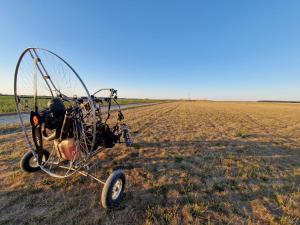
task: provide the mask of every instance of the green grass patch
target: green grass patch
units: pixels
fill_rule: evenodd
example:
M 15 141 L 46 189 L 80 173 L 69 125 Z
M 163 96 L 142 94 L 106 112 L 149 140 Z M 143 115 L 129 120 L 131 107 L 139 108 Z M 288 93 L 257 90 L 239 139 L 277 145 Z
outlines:
M 0 95 L 0 113 L 11 113 L 16 112 L 16 108 L 15 99 L 13 95 Z M 121 105 L 131 104 L 140 103 L 152 103 L 165 102 L 168 100 L 150 99 L 134 99 L 120 98 L 116 101 Z M 27 98 L 21 99 L 22 106 L 23 105 L 28 105 L 28 108 L 32 108 L 33 104 L 33 98 Z M 45 108 L 49 99 L 49 97 L 42 97 L 44 98 L 40 99 L 38 104 L 43 108 Z M 22 111 L 26 111 L 26 109 L 19 109 Z

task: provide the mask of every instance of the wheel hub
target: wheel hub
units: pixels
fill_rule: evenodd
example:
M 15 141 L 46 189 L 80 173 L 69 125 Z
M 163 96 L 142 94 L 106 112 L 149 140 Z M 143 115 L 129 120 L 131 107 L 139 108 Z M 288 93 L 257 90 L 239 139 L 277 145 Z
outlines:
M 118 198 L 121 192 L 122 188 L 122 180 L 120 179 L 118 179 L 114 185 L 112 191 L 112 199 L 115 200 Z

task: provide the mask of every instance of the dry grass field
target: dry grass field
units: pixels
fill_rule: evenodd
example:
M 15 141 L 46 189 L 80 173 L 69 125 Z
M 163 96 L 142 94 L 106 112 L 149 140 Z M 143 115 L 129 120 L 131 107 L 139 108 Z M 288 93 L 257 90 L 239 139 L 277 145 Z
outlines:
M 104 210 L 101 206 L 100 199 L 102 187 L 91 179 L 78 175 L 62 180 L 52 178 L 40 172 L 33 174 L 26 174 L 19 169 L 19 159 L 28 150 L 22 134 L 15 126 L 1 127 L 0 146 L 0 224 L 176 224 L 300 224 L 300 104 L 205 102 L 198 102 L 173 102 L 125 110 L 126 120 L 132 131 L 134 146 L 130 148 L 120 145 L 105 150 L 97 156 L 101 160 L 95 173 L 104 179 L 113 169 L 124 168 L 127 180 L 126 195 L 120 207 L 113 211 Z

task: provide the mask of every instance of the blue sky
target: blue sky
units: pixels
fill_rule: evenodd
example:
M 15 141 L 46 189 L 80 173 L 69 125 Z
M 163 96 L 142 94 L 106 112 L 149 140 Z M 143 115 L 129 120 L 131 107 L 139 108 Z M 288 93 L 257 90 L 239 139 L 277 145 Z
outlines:
M 144 1 L 140 0 L 100 1 L 17 1 L 1 1 L 0 10 L 0 93 L 13 93 L 13 75 L 17 59 L 23 49 L 30 46 L 44 47 L 52 50 L 62 56 L 76 69 L 91 91 L 101 87 L 114 87 L 118 89 L 120 97 L 177 98 L 212 99 L 221 100 L 257 100 L 261 99 L 300 100 L 300 1 L 255 0 L 247 1 L 236 0 L 178 1 Z

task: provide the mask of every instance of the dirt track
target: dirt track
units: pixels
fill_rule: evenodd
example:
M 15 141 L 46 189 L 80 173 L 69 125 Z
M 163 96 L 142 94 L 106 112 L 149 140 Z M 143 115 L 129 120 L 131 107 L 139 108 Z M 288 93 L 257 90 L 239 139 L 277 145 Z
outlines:
M 65 180 L 57 180 L 42 173 L 26 174 L 19 169 L 19 160 L 26 151 L 27 146 L 20 131 L 13 126 L 1 127 L 0 146 L 0 224 L 176 224 L 259 224 L 296 224 L 300 222 L 300 104 L 198 102 L 175 102 L 125 110 L 126 120 L 132 131 L 134 146 L 130 148 L 120 145 L 99 154 L 100 163 L 97 176 L 104 178 L 115 168 L 124 168 L 127 180 L 126 195 L 121 207 L 114 211 L 106 211 L 100 206 L 101 186 L 88 178 L 77 175 Z

